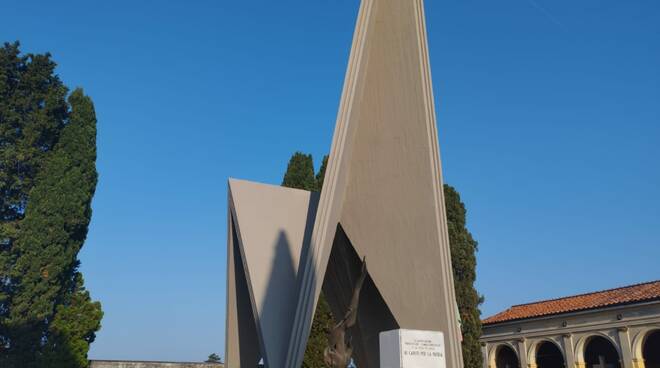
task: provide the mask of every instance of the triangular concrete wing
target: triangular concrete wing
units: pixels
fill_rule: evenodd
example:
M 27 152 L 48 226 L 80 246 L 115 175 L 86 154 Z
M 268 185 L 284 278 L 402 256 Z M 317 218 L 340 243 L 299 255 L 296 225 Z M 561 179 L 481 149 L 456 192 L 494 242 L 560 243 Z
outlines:
M 445 335 L 447 367 L 462 368 L 462 360 L 443 193 L 438 142 L 422 0 L 362 0 L 338 115 L 329 161 L 308 257 L 302 260 L 300 292 L 286 367 L 300 367 L 333 242 L 340 223 L 360 257 L 366 256 L 370 275 L 397 322 L 403 328 L 443 331 Z
M 301 254 L 309 242 L 318 202 L 318 194 L 306 191 L 233 179 L 229 179 L 230 233 L 234 233 L 238 247 L 233 247 L 239 251 L 261 350 L 267 367 L 283 367 L 287 350 L 288 338 L 293 321 L 298 291 L 297 275 Z M 241 358 L 229 354 L 240 355 L 238 346 L 228 348 L 227 362 L 233 359 L 231 366 L 240 366 L 236 363 Z M 227 343 L 236 344 L 239 340 L 237 331 L 228 328 Z M 242 266 L 238 265 L 227 269 L 236 273 Z M 235 308 L 228 308 L 228 313 L 241 313 Z M 229 275 L 228 279 L 235 280 L 243 275 Z M 238 300 L 230 295 L 227 300 Z M 240 328 L 237 323 L 233 329 Z M 230 316 L 234 321 L 237 316 Z M 241 343 L 240 350 L 245 347 Z M 240 290 L 233 293 L 240 294 Z

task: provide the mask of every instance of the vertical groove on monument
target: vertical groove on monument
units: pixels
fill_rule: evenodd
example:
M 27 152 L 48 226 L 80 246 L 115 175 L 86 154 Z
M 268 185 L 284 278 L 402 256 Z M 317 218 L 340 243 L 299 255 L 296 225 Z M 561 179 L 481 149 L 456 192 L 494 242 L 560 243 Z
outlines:
M 372 279 L 367 275 L 361 293 L 358 311 L 357 323 L 350 331 L 354 349 L 353 356 L 358 367 L 363 368 L 380 368 L 379 353 L 379 332 L 400 328 L 399 325 L 384 301 Z M 353 288 L 360 275 L 362 262 L 344 230 L 338 224 L 323 284 L 323 291 L 334 316 L 336 320 L 340 320 L 346 312 L 352 297 Z M 367 259 L 367 271 L 369 266 L 369 260 Z
M 231 242 L 228 248 L 228 261 L 230 275 L 227 281 L 232 284 L 228 289 L 234 289 L 233 297 L 230 293 L 228 300 L 228 309 L 231 308 L 235 310 L 236 321 L 228 321 L 227 324 L 236 323 L 236 327 L 233 330 L 237 336 L 228 336 L 226 356 L 229 360 L 241 362 L 237 367 L 256 367 L 259 362 L 259 359 L 263 354 L 261 350 L 255 319 L 249 294 L 248 284 L 246 276 L 233 217 L 230 212 L 230 220 Z

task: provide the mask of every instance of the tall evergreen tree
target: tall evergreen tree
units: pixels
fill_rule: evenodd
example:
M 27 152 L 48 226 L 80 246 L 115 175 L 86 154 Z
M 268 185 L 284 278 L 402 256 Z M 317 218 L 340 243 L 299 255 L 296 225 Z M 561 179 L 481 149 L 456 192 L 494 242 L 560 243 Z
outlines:
M 314 169 L 312 156 L 308 154 L 304 154 L 300 152 L 295 152 L 289 161 L 286 172 L 283 179 L 282 186 L 313 191 L 317 189 L 317 184 Z
M 54 72 L 55 66 L 49 55 L 20 55 L 18 42 L 0 47 L 0 280 L 0 366 L 9 368 L 58 367 L 87 367 L 87 351 L 99 328 L 102 315 L 100 304 L 92 301 L 84 287 L 77 256 L 85 240 L 91 216 L 91 202 L 97 182 L 96 162 L 96 117 L 91 99 L 78 89 L 67 97 L 68 91 Z
M 326 171 L 328 160 L 328 155 L 325 155 L 322 161 L 321 167 L 320 168 L 316 176 L 317 188 L 318 192 L 320 192 L 323 186 L 324 179 Z
M 319 368 L 324 366 L 324 360 L 323 353 L 328 344 L 328 333 L 334 324 L 334 320 L 331 313 L 330 308 L 322 292 L 315 311 L 310 334 L 304 357 L 303 364 L 303 368 Z M 319 190 L 322 186 L 327 160 L 327 155 L 324 159 L 320 170 L 315 177 L 312 156 L 297 152 L 291 157 L 286 171 L 282 185 L 287 187 L 315 191 Z
M 473 238 L 466 226 L 466 209 L 457 191 L 453 187 L 444 184 L 444 192 L 453 271 L 455 292 L 461 321 L 461 328 L 463 337 L 462 349 L 465 368 L 481 368 L 482 358 L 479 341 L 481 334 L 481 325 L 479 305 L 483 302 L 483 297 L 479 295 L 474 286 L 476 278 L 476 253 L 479 244 Z

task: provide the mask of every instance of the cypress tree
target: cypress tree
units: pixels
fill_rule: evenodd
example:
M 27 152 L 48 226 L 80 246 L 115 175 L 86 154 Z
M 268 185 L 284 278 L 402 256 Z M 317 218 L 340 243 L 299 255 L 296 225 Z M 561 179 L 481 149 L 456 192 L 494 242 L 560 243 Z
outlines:
M 328 344 L 327 336 L 334 323 L 330 308 L 322 292 L 321 293 L 315 312 L 305 353 L 303 363 L 303 368 L 317 368 L 325 366 L 324 361 L 323 353 Z M 315 191 L 319 190 L 322 186 L 325 170 L 327 163 L 327 155 L 324 159 L 320 170 L 315 176 L 314 171 L 312 155 L 296 152 L 290 159 L 283 181 L 282 185 L 287 187 Z
M 20 56 L 18 42 L 0 47 L 0 279 L 0 366 L 13 368 L 52 367 L 86 367 L 89 344 L 93 341 L 102 316 L 100 304 L 92 301 L 84 286 L 77 256 L 85 240 L 91 216 L 91 202 L 97 182 L 96 162 L 96 117 L 91 99 L 77 89 L 67 98 L 68 90 L 54 73 L 55 65 L 49 54 Z
M 318 192 L 320 192 L 323 186 L 324 179 L 328 161 L 328 155 L 325 155 L 322 161 L 321 167 L 320 167 L 319 171 L 316 176 L 317 187 Z
M 444 184 L 444 192 L 454 280 L 454 285 L 461 323 L 462 337 L 463 335 L 462 349 L 465 368 L 481 368 L 482 360 L 479 339 L 481 335 L 481 325 L 479 305 L 483 302 L 483 297 L 479 295 L 474 286 L 476 278 L 476 253 L 479 244 L 473 238 L 466 226 L 466 208 L 460 197 L 459 193 L 452 187 Z
M 295 152 L 289 161 L 286 172 L 283 179 L 282 186 L 312 191 L 316 190 L 317 186 L 316 178 L 315 176 L 312 156 L 308 154 L 307 155 L 300 152 Z

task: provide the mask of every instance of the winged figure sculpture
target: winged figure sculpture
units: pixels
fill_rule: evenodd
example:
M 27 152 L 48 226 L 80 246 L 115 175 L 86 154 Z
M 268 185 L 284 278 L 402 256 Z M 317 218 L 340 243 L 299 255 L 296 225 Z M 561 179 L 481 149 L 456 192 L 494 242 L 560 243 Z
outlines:
M 330 332 L 328 338 L 328 342 L 329 346 L 324 350 L 324 360 L 327 365 L 333 368 L 346 368 L 351 360 L 353 348 L 350 334 L 347 335 L 347 330 L 355 325 L 357 318 L 357 311 L 359 303 L 360 292 L 367 273 L 366 264 L 366 258 L 363 258 L 361 270 L 361 273 L 354 287 L 350 305 L 342 320 L 335 325 Z

